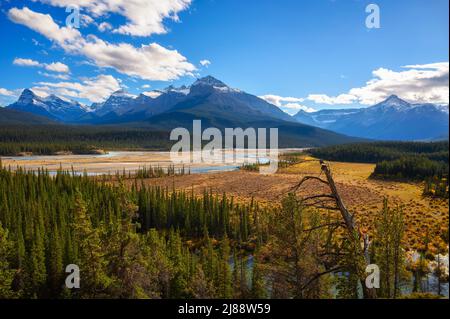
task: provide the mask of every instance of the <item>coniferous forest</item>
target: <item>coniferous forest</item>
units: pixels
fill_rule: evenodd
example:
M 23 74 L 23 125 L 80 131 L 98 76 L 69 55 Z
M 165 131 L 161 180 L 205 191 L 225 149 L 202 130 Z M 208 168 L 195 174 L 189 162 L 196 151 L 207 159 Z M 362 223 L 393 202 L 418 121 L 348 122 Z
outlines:
M 443 141 L 441 142 L 381 142 L 363 143 L 342 145 L 313 149 L 309 151 L 313 156 L 328 160 L 365 163 L 375 163 L 376 165 L 372 175 L 373 178 L 400 180 L 425 181 L 424 195 L 430 195 L 438 197 L 448 198 L 449 155 L 449 141 Z
M 287 193 L 279 206 L 267 207 L 256 202 L 242 203 L 229 196 L 206 191 L 201 195 L 159 187 L 145 187 L 138 177 L 128 187 L 121 181 L 114 183 L 107 179 L 93 179 L 86 176 L 74 176 L 64 171 L 52 177 L 45 171 L 31 172 L 0 169 L 0 298 L 335 298 L 361 298 L 361 260 L 351 235 L 343 231 L 341 217 L 332 211 L 321 211 L 306 207 L 296 195 Z M 380 211 L 369 255 L 380 266 L 382 275 L 378 298 L 400 298 L 403 285 L 413 277 L 418 283 L 424 275 L 419 270 L 406 264 L 402 242 L 404 234 L 403 212 L 401 208 L 391 208 L 386 201 L 384 208 Z M 66 266 L 76 264 L 80 270 L 80 289 L 71 289 L 66 286 Z
M 102 127 L 88 126 L 49 125 L 43 126 L 28 126 L 8 125 L 0 128 L 0 155 L 5 156 L 12 156 L 24 153 L 31 153 L 35 155 L 52 155 L 58 152 L 71 152 L 75 154 L 93 154 L 99 149 L 158 149 L 169 149 L 171 144 L 168 132 L 145 129 L 107 126 Z

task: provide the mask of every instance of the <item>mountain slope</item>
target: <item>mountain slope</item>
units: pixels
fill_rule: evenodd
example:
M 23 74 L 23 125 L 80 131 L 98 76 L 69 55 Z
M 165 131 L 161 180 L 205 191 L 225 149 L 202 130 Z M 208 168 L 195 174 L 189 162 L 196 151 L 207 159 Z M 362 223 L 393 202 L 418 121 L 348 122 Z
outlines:
M 337 110 L 324 110 L 312 113 L 301 112 L 297 113 L 294 117 L 298 122 L 312 125 L 348 135 L 381 140 L 433 140 L 446 135 L 448 131 L 449 127 L 448 107 L 441 106 L 430 104 L 411 104 L 393 95 L 384 101 L 376 105 L 363 109 Z
M 224 128 L 253 128 L 256 130 L 259 128 L 266 128 L 266 136 L 269 137 L 269 128 L 278 128 L 279 134 L 279 147 L 285 148 L 288 147 L 314 147 L 357 142 L 361 142 L 365 140 L 348 136 L 327 130 L 299 123 L 291 122 L 268 118 L 261 118 L 257 120 L 238 120 L 235 118 L 224 117 L 217 113 L 204 114 L 203 112 L 198 113 L 192 108 L 187 110 L 176 110 L 160 114 L 145 122 L 128 123 L 134 127 L 145 127 L 157 130 L 171 130 L 178 127 L 185 128 L 192 132 L 193 120 L 201 120 L 202 130 L 211 127 L 218 128 L 224 134 Z
M 129 111 L 130 106 L 133 102 L 135 100 L 136 96 L 128 93 L 124 90 L 118 90 L 111 95 L 105 102 L 101 103 L 94 103 L 91 107 L 92 110 L 94 110 L 95 114 L 100 117 L 110 113 L 113 113 L 119 116 Z
M 50 95 L 44 98 L 36 95 L 34 92 L 29 89 L 25 89 L 21 94 L 18 101 L 6 107 L 9 109 L 32 113 L 36 115 L 43 116 L 53 120 L 67 122 L 75 120 L 86 113 L 86 108 L 77 102 L 63 99 L 54 95 Z
M 112 125 L 127 127 L 137 127 L 167 131 L 177 127 L 192 128 L 192 120 L 201 119 L 203 128 L 216 127 L 223 131 L 226 128 L 279 128 L 279 147 L 306 147 L 355 142 L 360 140 L 329 131 L 295 122 L 292 117 L 282 111 L 277 107 L 255 96 L 231 87 L 210 76 L 198 80 L 189 87 L 184 86 L 179 88 L 170 87 L 160 91 L 152 91 L 150 96 L 142 94 L 136 97 L 122 91 L 115 92 L 103 103 L 94 104 L 89 108 L 84 108 L 79 105 L 72 104 L 75 114 L 62 114 L 62 110 L 66 111 L 69 107 L 62 107 L 61 103 L 56 97 L 44 98 L 37 97 L 31 90 L 25 90 L 17 102 L 9 108 L 25 110 L 67 123 Z M 61 115 L 70 115 L 65 118 Z
M 222 82 L 210 76 L 199 79 L 189 87 L 185 86 L 178 88 L 172 86 L 160 91 L 153 91 L 153 97 L 142 94 L 136 98 L 122 101 L 121 105 L 113 108 L 105 106 L 109 104 L 109 99 L 101 106 L 93 106 L 95 116 L 92 120 L 93 122 L 107 124 L 116 123 L 124 123 L 152 118 L 152 117 L 172 110 L 185 109 L 196 107 L 197 112 L 217 112 L 223 115 L 240 118 L 241 116 L 253 118 L 267 117 L 271 117 L 288 121 L 292 121 L 292 118 L 277 107 L 257 97 L 239 90 L 231 88 Z M 201 108 L 205 105 L 209 107 L 214 104 L 214 110 Z M 111 111 L 105 113 L 105 109 Z
M 343 109 L 331 110 L 326 109 L 313 112 L 308 112 L 301 110 L 296 114 L 293 117 L 295 120 L 301 123 L 324 128 L 331 126 L 332 124 L 349 115 L 356 113 L 360 111 L 359 109 Z
M 4 126 L 9 125 L 46 125 L 55 124 L 57 123 L 46 117 L 37 115 L 31 113 L 0 107 L 0 125 Z

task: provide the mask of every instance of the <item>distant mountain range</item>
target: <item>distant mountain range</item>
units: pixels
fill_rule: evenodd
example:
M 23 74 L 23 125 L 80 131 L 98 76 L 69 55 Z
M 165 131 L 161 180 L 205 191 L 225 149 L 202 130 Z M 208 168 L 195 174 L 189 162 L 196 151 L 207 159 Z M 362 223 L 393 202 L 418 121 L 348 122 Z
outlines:
M 17 101 L 6 108 L 28 112 L 66 123 L 100 124 L 125 123 L 139 121 L 145 121 L 157 115 L 168 111 L 194 109 L 198 112 L 200 107 L 213 104 L 215 109 L 203 110 L 209 113 L 221 113 L 227 117 L 237 116 L 240 120 L 249 119 L 253 120 L 271 118 L 288 121 L 294 121 L 291 117 L 275 106 L 257 97 L 229 87 L 222 82 L 209 76 L 198 80 L 189 87 L 183 86 L 179 88 L 169 87 L 164 90 L 158 90 L 135 96 L 122 90 L 115 92 L 102 103 L 95 103 L 88 107 L 74 101 L 65 99 L 52 95 L 45 98 L 39 97 L 29 89 L 25 89 Z
M 301 110 L 294 117 L 298 122 L 330 130 L 347 135 L 371 139 L 384 140 L 429 140 L 448 139 L 449 121 L 449 107 L 432 104 L 411 104 L 401 99 L 395 95 L 392 95 L 384 101 L 371 107 L 360 109 L 322 110 L 316 112 L 308 113 Z
M 192 127 L 192 119 L 202 119 L 204 127 L 214 126 L 220 129 L 227 127 L 279 127 L 284 139 L 302 140 L 305 145 L 326 145 L 357 140 L 347 136 L 352 136 L 371 139 L 400 140 L 415 140 L 448 138 L 448 108 L 431 104 L 410 104 L 395 96 L 389 97 L 386 101 L 365 109 L 326 110 L 310 113 L 300 111 L 294 116 L 290 116 L 277 107 L 260 98 L 229 86 L 211 76 L 196 80 L 191 86 L 175 87 L 171 86 L 163 90 L 156 90 L 135 96 L 123 90 L 115 92 L 102 103 L 95 103 L 90 106 L 83 105 L 77 102 L 53 95 L 43 98 L 38 96 L 28 88 L 23 91 L 17 102 L 7 106 L 6 110 L 31 113 L 39 117 L 35 122 L 46 118 L 50 121 L 74 124 L 101 124 L 146 127 L 164 130 L 169 130 L 175 127 Z
M 303 146 L 302 147 L 320 146 L 361 141 L 361 139 L 351 137 L 330 131 L 296 122 L 291 116 L 285 113 L 277 107 L 255 96 L 230 87 L 215 78 L 208 76 L 197 80 L 191 86 L 173 87 L 134 96 L 122 90 L 115 92 L 102 103 L 95 103 L 90 106 L 86 106 L 79 103 L 51 95 L 45 98 L 39 97 L 28 89 L 23 91 L 17 102 L 7 106 L 6 110 L 32 113 L 38 116 L 62 123 L 83 125 L 88 124 L 134 127 L 168 131 L 176 127 L 192 128 L 192 121 L 196 119 L 202 119 L 202 128 L 215 127 L 222 130 L 227 127 L 234 128 L 238 127 L 271 128 L 275 127 L 279 129 L 279 147 Z M 28 118 L 24 116 L 24 123 Z
M 9 109 L 32 113 L 36 115 L 43 116 L 55 121 L 68 122 L 75 121 L 78 119 L 90 109 L 77 102 L 70 100 L 61 98 L 55 95 L 50 95 L 44 98 L 38 96 L 29 89 L 25 89 L 22 93 L 17 101 L 7 107 Z

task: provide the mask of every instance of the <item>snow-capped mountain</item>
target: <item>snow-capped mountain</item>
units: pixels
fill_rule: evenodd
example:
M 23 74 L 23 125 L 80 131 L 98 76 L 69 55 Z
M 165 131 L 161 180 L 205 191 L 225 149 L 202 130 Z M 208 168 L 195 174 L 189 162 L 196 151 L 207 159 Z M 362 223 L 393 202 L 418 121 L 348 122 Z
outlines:
M 123 90 L 116 91 L 102 103 L 95 103 L 88 107 L 79 103 L 52 95 L 42 98 L 29 89 L 24 90 L 17 102 L 8 106 L 7 108 L 31 113 L 62 122 L 85 124 L 117 124 L 135 122 L 155 125 L 162 129 L 178 124 L 185 124 L 195 118 L 205 118 L 212 125 L 234 127 L 256 121 L 267 123 L 273 120 L 289 122 L 297 122 L 330 130 L 346 135 L 372 139 L 391 140 L 425 140 L 436 139 L 448 136 L 449 120 L 449 106 L 429 104 L 411 104 L 394 95 L 382 102 L 370 107 L 361 109 L 325 110 L 309 113 L 300 110 L 293 118 L 275 106 L 255 96 L 231 87 L 211 76 L 196 80 L 192 85 L 178 87 L 170 86 L 164 89 L 146 92 L 136 96 Z
M 146 120 L 154 116 L 167 112 L 175 110 L 184 110 L 191 109 L 208 116 L 212 113 L 220 113 L 220 117 L 226 118 L 227 116 L 232 117 L 243 115 L 243 118 L 249 117 L 258 118 L 271 117 L 288 121 L 293 121 L 291 117 L 282 111 L 277 107 L 259 98 L 236 89 L 231 88 L 221 81 L 211 76 L 208 76 L 197 80 L 190 86 L 184 86 L 178 87 L 170 86 L 161 90 L 156 90 L 142 94 L 137 97 L 126 95 L 122 92 L 113 94 L 107 101 L 101 104 L 92 106 L 94 116 L 90 121 L 96 123 L 122 123 Z
M 94 103 L 91 107 L 95 114 L 99 116 L 103 116 L 109 113 L 114 113 L 120 115 L 127 112 L 131 103 L 136 99 L 135 95 L 130 94 L 124 90 L 118 90 L 111 95 L 105 102 L 101 103 Z
M 45 98 L 40 97 L 28 89 L 24 90 L 18 101 L 7 107 L 40 115 L 63 122 L 81 123 L 120 123 L 140 121 L 146 120 L 156 115 L 175 109 L 199 108 L 209 106 L 205 111 L 205 114 L 214 113 L 220 113 L 220 116 L 226 118 L 228 114 L 231 118 L 242 114 L 246 117 L 260 118 L 271 117 L 288 121 L 293 121 L 291 117 L 275 106 L 255 96 L 230 87 L 221 81 L 211 76 L 208 76 L 197 80 L 190 86 L 175 87 L 171 86 L 161 90 L 157 90 L 136 96 L 123 90 L 116 91 L 102 103 L 94 103 L 88 107 L 72 101 L 52 95 Z
M 6 107 L 15 110 L 27 112 L 47 117 L 54 120 L 63 121 L 71 121 L 77 119 L 88 111 L 88 107 L 77 102 L 56 96 L 57 95 L 50 95 L 46 97 L 41 97 L 37 95 L 30 89 L 25 89 L 16 102 Z
M 411 107 L 411 104 L 401 99 L 396 95 L 392 95 L 387 98 L 387 99 L 380 103 L 372 107 L 382 110 L 390 111 L 394 109 L 398 111 L 404 111 Z
M 436 105 L 428 103 L 424 104 L 411 104 L 395 95 L 392 95 L 384 101 L 368 108 L 358 109 L 328 110 L 323 110 L 311 113 L 307 113 L 303 111 L 298 112 L 294 117 L 298 122 L 332 130 L 341 133 L 353 136 L 376 139 L 387 140 L 424 140 L 437 139 L 448 134 L 449 124 L 449 117 L 448 106 Z

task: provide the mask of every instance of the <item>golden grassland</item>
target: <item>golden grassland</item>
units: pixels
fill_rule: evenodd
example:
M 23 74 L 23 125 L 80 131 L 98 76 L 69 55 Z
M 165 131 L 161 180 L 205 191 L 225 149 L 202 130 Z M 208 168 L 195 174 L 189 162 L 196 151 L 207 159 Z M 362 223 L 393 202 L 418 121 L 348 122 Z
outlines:
M 435 199 L 422 196 L 423 183 L 405 182 L 372 179 L 370 177 L 375 165 L 371 164 L 329 162 L 337 187 L 345 203 L 350 211 L 354 213 L 362 229 L 370 234 L 374 228 L 377 213 L 382 209 L 384 197 L 392 208 L 401 207 L 404 213 L 406 230 L 405 243 L 409 249 L 420 249 L 426 235 L 432 239 L 431 250 L 444 245 L 441 235 L 448 230 L 449 216 L 449 199 Z M 254 198 L 263 205 L 275 205 L 306 175 L 321 176 L 319 163 L 315 161 L 305 161 L 279 170 L 275 175 L 262 175 L 257 172 L 240 171 L 165 177 L 148 179 L 144 180 L 145 184 L 193 191 L 198 195 L 206 189 L 220 194 L 225 192 L 239 201 L 248 201 Z M 327 187 L 319 182 L 310 181 L 298 191 L 299 196 L 323 193 L 329 192 Z M 312 160 L 303 156 L 302 160 Z M 127 183 L 132 183 L 130 179 Z

